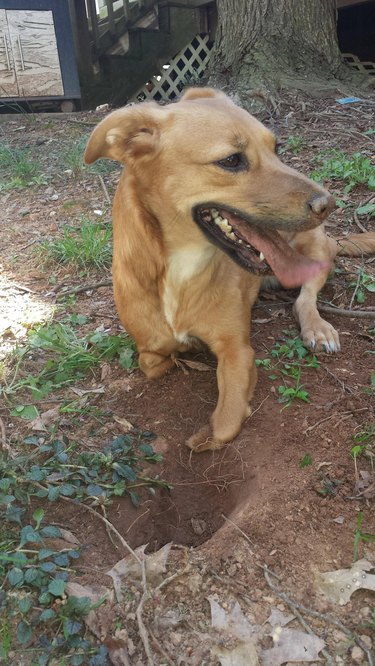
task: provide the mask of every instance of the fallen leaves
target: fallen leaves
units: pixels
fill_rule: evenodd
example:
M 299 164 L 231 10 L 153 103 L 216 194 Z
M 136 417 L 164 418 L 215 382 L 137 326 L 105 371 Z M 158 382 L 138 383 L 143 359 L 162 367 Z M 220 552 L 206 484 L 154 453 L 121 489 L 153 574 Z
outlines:
M 136 548 L 135 552 L 139 559 L 145 562 L 147 581 L 154 584 L 160 581 L 162 575 L 166 570 L 166 565 L 170 552 L 172 544 L 168 543 L 158 551 L 149 554 L 145 554 L 145 550 L 148 544 Z M 142 578 L 142 568 L 140 564 L 132 555 L 129 555 L 118 561 L 106 574 L 112 578 L 117 601 L 120 603 L 122 600 L 122 584 L 124 579 L 128 578 L 132 580 Z
M 344 605 L 348 603 L 352 594 L 359 589 L 375 590 L 375 575 L 367 573 L 372 569 L 374 569 L 374 565 L 363 559 L 354 563 L 350 569 L 344 569 L 316 574 L 316 584 L 320 592 L 324 594 L 330 601 L 340 605 Z
M 296 617 L 292 615 L 285 615 L 277 609 L 273 608 L 267 622 L 271 629 L 266 625 L 260 626 L 251 624 L 236 601 L 228 611 L 218 603 L 216 595 L 208 598 L 211 608 L 211 618 L 212 626 L 220 635 L 220 644 L 213 646 L 212 653 L 220 662 L 221 666 L 258 666 L 261 662 L 262 666 L 280 666 L 288 662 L 309 662 L 320 661 L 319 652 L 325 648 L 325 642 L 313 634 L 286 627 Z M 272 648 L 261 650 L 260 641 L 267 636 L 271 636 L 274 644 Z M 222 645 L 227 639 L 229 646 Z M 233 647 L 233 639 L 237 639 L 236 643 Z

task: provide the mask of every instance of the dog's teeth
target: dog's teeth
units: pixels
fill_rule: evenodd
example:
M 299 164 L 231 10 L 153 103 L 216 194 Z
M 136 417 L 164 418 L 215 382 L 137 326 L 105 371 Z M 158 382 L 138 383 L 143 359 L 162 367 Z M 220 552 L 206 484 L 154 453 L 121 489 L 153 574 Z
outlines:
M 233 239 L 231 240 L 236 240 L 236 237 L 234 233 L 232 232 L 230 232 L 226 234 L 228 238 Z
M 240 239 L 238 239 L 238 243 L 241 244 L 244 242 Z
M 260 261 L 264 261 L 265 258 L 263 252 L 260 252 L 259 259 Z
M 215 219 L 219 216 L 219 212 L 215 209 L 211 209 L 211 214 L 214 219 Z

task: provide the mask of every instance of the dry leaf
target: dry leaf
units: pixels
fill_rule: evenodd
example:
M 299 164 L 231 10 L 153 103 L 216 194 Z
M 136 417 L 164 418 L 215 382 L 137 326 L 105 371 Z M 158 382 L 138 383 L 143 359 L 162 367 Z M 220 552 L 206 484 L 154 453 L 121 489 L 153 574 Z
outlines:
M 106 362 L 101 365 L 101 381 L 103 381 L 108 378 L 111 374 L 111 365 L 108 363 Z
M 122 597 L 122 579 L 126 578 L 135 579 L 141 579 L 142 575 L 142 568 L 136 559 L 130 554 L 119 561 L 106 573 L 112 578 L 117 601 L 121 603 Z M 166 565 L 169 555 L 172 543 L 168 543 L 159 550 L 154 553 L 148 554 L 144 553 L 147 544 L 137 548 L 135 552 L 141 560 L 145 560 L 145 564 L 147 579 L 151 583 L 156 582 L 160 579 L 162 574 L 166 572 Z
M 255 645 L 251 642 L 244 643 L 241 643 L 232 649 L 228 649 L 218 646 L 214 646 L 211 651 L 212 655 L 220 661 L 221 666 L 259 666 L 259 661 Z
M 367 499 L 371 499 L 375 497 L 375 474 L 363 470 L 359 472 L 360 478 L 356 481 L 355 491 L 357 495 L 365 497 Z
M 60 406 L 58 406 L 48 410 L 40 415 L 30 422 L 29 426 L 32 430 L 39 431 L 44 432 L 42 431 L 47 431 L 47 427 L 55 421 L 59 415 L 60 411 Z
M 183 364 L 190 368 L 195 370 L 204 372 L 212 370 L 212 368 L 206 364 L 201 362 L 186 359 L 182 358 L 177 359 L 177 364 Z
M 215 594 L 207 598 L 211 607 L 211 621 L 212 627 L 218 631 L 239 639 L 243 642 L 252 641 L 259 633 L 260 628 L 256 625 L 251 625 L 244 615 L 238 602 L 236 601 L 229 612 L 223 609 L 218 602 Z
M 294 619 L 295 619 L 295 615 L 284 615 L 281 611 L 276 608 L 271 608 L 271 615 L 267 618 L 266 622 L 267 622 L 273 627 L 277 626 L 277 625 L 282 627 L 286 625 Z
M 374 569 L 374 565 L 363 559 L 353 564 L 352 569 L 344 569 L 323 573 L 318 572 L 316 575 L 316 584 L 319 590 L 331 601 L 340 605 L 344 605 L 348 603 L 352 594 L 359 589 L 375 590 L 375 576 L 366 572 Z
M 61 537 L 63 540 L 71 544 L 76 545 L 80 545 L 80 543 L 76 536 L 70 531 L 62 528 L 58 528 L 60 529 Z
M 118 417 L 119 416 L 114 415 L 113 417 L 116 422 L 121 426 L 122 430 L 126 433 L 130 432 L 134 430 L 134 426 L 127 419 Z
M 262 651 L 261 655 L 262 661 L 262 666 L 279 666 L 288 662 L 299 661 L 303 662 L 320 661 L 319 653 L 325 646 L 325 642 L 315 635 L 292 629 L 284 628 L 276 626 L 272 634 L 274 644 L 273 648 Z

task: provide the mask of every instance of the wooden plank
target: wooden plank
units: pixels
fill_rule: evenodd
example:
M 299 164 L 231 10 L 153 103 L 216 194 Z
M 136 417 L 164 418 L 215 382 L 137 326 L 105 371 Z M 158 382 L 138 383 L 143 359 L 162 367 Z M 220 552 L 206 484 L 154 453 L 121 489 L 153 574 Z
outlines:
M 7 18 L 12 51 L 14 60 L 19 91 L 19 95 L 23 97 L 48 96 L 62 95 L 64 94 L 52 11 L 12 10 L 7 10 Z
M 17 97 L 19 93 L 14 64 L 13 54 L 11 47 L 9 32 L 6 14 L 6 10 L 2 9 L 0 11 L 0 97 Z

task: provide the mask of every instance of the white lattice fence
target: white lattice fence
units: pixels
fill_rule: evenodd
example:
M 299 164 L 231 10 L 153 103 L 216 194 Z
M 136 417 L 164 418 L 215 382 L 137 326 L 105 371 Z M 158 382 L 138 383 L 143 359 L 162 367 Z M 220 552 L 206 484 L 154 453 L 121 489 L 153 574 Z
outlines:
M 370 61 L 362 61 L 356 56 L 350 53 L 344 53 L 343 56 L 346 63 L 351 67 L 364 74 L 369 74 L 367 75 L 375 76 L 375 63 Z
M 166 100 L 164 101 L 172 100 L 179 96 L 184 86 L 193 85 L 200 79 L 208 64 L 213 44 L 210 41 L 208 35 L 201 35 L 197 34 L 193 39 L 181 52 L 169 62 L 165 64 L 159 73 L 151 78 L 145 85 L 134 94 L 131 101 L 141 101 L 148 99 L 157 101 Z

